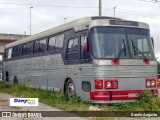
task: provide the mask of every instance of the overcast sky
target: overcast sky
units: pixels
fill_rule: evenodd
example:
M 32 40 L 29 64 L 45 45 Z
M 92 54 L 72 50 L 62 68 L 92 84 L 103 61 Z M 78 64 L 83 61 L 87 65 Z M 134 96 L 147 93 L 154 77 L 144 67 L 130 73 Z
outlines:
M 32 34 L 34 34 L 48 29 L 62 24 L 64 23 L 64 19 L 64 18 L 68 18 L 65 21 L 66 22 L 68 22 L 76 19 L 79 18 L 87 16 L 97 16 L 98 14 L 98 4 L 99 0 L 0 0 L 0 33 L 15 34 L 24 34 L 25 31 L 28 34 L 30 34 L 30 7 L 34 6 L 31 10 L 32 32 Z M 160 7 L 160 3 L 149 2 L 145 2 L 141 0 L 102 0 L 102 9 L 103 7 L 102 14 L 104 16 L 113 16 L 113 7 L 117 6 L 116 11 L 116 17 L 117 17 L 129 20 L 140 21 L 148 23 L 150 27 L 151 35 L 154 39 L 155 43 L 155 50 L 156 56 L 160 56 L 160 13 L 159 11 Z M 15 3 L 16 4 L 11 4 L 11 3 Z M 153 0 L 149 0 L 147 1 L 151 1 Z

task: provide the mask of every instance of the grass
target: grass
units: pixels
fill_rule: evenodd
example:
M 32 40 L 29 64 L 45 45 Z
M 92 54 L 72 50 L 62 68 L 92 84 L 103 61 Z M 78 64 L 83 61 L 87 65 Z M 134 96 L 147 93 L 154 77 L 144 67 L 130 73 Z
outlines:
M 0 83 L 0 92 L 2 92 L 14 95 L 15 96 L 20 97 L 35 98 L 39 98 L 39 102 L 47 104 L 47 105 L 62 109 L 68 111 L 83 111 L 87 110 L 87 109 L 89 106 L 89 104 L 81 102 L 80 101 L 78 97 L 74 97 L 70 100 L 68 100 L 68 98 L 63 94 L 57 94 L 59 93 L 52 94 L 52 92 L 51 91 L 35 89 L 36 88 L 30 88 L 23 85 L 8 86 L 2 83 Z
M 25 97 L 30 98 L 34 97 L 35 98 L 39 98 L 39 102 L 41 102 L 53 107 L 68 111 L 88 111 L 88 109 L 91 105 L 92 104 L 88 103 L 81 102 L 79 97 L 73 97 L 72 99 L 68 100 L 68 98 L 63 94 L 52 94 L 52 92 L 51 91 L 35 89 L 33 88 L 29 88 L 23 85 L 8 86 L 3 83 L 0 83 L 0 92 L 2 92 L 14 95 L 18 97 Z M 142 94 L 142 96 L 143 97 L 135 102 L 129 103 L 118 103 L 110 105 L 108 104 L 102 104 L 101 107 L 102 111 L 160 111 L 160 99 L 153 97 L 152 94 L 146 93 Z M 98 119 L 104 119 L 102 118 L 95 118 Z M 109 119 L 111 119 L 110 117 Z
M 146 92 L 142 94 L 142 98 L 136 101 L 137 102 L 125 103 L 119 103 L 115 104 L 112 106 L 108 107 L 104 105 L 104 110 L 113 111 L 159 111 L 160 109 L 160 99 L 153 97 L 153 95 Z

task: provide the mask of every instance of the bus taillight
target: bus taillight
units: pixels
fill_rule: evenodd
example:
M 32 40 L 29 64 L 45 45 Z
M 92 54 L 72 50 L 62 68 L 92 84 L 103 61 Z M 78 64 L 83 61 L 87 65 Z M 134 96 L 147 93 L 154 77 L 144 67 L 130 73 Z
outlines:
M 108 89 L 118 89 L 118 80 L 105 80 L 105 88 Z
M 103 89 L 103 80 L 95 80 L 95 89 Z
M 146 79 L 146 88 L 155 87 L 156 87 L 156 83 L 157 85 L 156 80 L 155 78 L 148 78 L 150 79 Z

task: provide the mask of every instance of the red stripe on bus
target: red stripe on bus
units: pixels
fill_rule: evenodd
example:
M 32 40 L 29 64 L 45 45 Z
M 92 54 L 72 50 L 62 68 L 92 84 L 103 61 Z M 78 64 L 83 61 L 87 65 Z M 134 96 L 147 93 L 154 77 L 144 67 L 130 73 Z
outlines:
M 148 60 L 143 60 L 143 63 L 146 65 L 150 65 L 150 61 Z
M 128 93 L 143 93 L 145 91 L 143 90 L 130 90 L 126 91 L 112 91 L 112 95 L 128 95 Z
M 112 62 L 112 65 L 120 65 L 120 60 L 118 59 L 114 59 L 110 62 Z
M 112 100 L 135 100 L 139 98 L 140 96 L 139 95 L 145 91 L 142 90 L 133 90 L 129 91 L 113 91 L 112 94 Z
M 90 99 L 93 100 L 109 100 L 110 98 L 110 92 L 97 92 L 93 91 L 95 92 L 90 92 Z
M 110 92 L 108 91 L 103 92 L 105 91 L 100 92 L 102 91 L 97 92 L 97 91 L 90 92 L 90 99 L 93 100 L 103 100 L 107 101 L 112 100 L 136 100 L 140 98 L 140 94 L 141 94 L 145 91 L 143 90 L 130 90 L 126 91 L 112 91 L 112 97 L 110 100 Z M 157 97 L 158 95 L 158 91 L 157 89 L 152 91 L 154 91 L 154 96 Z

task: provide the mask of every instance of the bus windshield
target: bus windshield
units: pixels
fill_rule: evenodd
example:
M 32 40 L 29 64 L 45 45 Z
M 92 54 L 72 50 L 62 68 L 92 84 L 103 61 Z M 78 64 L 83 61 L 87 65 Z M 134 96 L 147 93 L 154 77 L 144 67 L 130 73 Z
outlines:
M 150 60 L 155 58 L 154 56 L 153 49 L 151 43 L 149 31 L 150 30 L 133 28 L 114 27 L 96 27 L 91 29 L 91 38 L 93 50 L 93 54 L 94 58 L 117 58 L 131 58 L 129 57 L 136 59 L 143 59 L 145 58 Z

